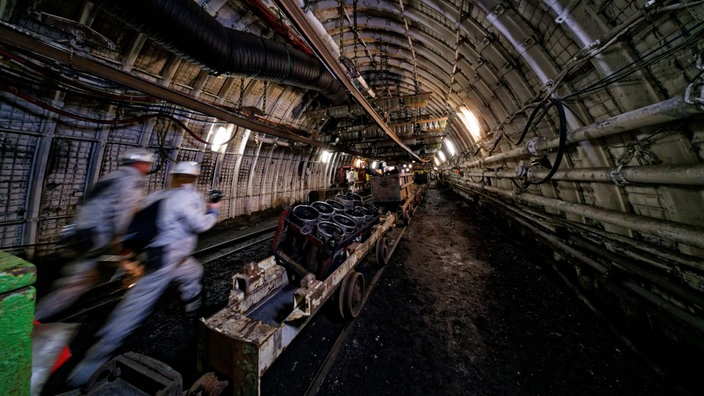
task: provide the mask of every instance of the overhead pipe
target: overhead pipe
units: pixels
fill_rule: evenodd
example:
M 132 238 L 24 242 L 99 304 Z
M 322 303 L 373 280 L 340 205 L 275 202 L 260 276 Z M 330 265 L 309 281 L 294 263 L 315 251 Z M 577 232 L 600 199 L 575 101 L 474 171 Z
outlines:
M 247 33 L 226 28 L 192 0 L 91 0 L 92 2 L 161 45 L 194 63 L 213 72 L 246 76 L 318 91 L 334 103 L 343 103 L 348 97 L 345 87 L 332 75 L 318 59 L 288 45 Z
M 454 184 L 459 187 L 469 188 L 479 191 L 488 191 L 513 200 L 520 203 L 538 205 L 551 209 L 573 214 L 609 224 L 620 226 L 624 228 L 657 236 L 690 245 L 695 247 L 704 248 L 704 228 L 695 226 L 620 212 L 612 210 L 599 208 L 583 204 L 550 198 L 525 192 L 518 194 L 511 190 L 464 181 Z
M 645 184 L 686 185 L 699 186 L 704 185 L 704 163 L 695 165 L 663 165 L 639 166 L 616 168 L 589 168 L 573 169 L 558 171 L 552 176 L 552 180 L 595 182 L 612 182 L 622 184 L 636 183 Z M 468 176 L 477 177 L 520 178 L 524 177 L 513 171 L 489 171 L 467 170 L 463 173 Z M 528 173 L 529 177 L 539 179 L 544 177 L 549 171 L 529 168 Z
M 276 138 L 270 138 L 259 135 L 255 135 L 255 139 L 257 142 L 284 147 L 290 147 L 290 143 L 289 142 L 284 140 L 280 140 Z
M 61 64 L 67 65 L 76 70 L 87 73 L 162 99 L 166 101 L 216 118 L 251 130 L 321 148 L 331 148 L 328 144 L 304 136 L 298 131 L 288 128 L 281 128 L 233 113 L 219 106 L 192 97 L 183 93 L 144 79 L 126 71 L 117 69 L 112 66 L 75 52 L 66 50 L 40 40 L 33 36 L 19 32 L 0 23 L 0 42 L 6 43 L 12 46 L 52 60 Z
M 558 221 L 569 228 L 574 228 L 571 232 L 580 235 L 593 235 L 600 239 L 609 240 L 612 247 L 631 259 L 646 263 L 653 267 L 663 270 L 669 269 L 673 265 L 678 265 L 699 271 L 704 271 L 704 263 L 691 256 L 655 245 L 651 243 L 641 243 L 637 245 L 636 249 L 629 248 L 625 248 L 626 245 L 633 247 L 633 239 L 626 236 L 608 232 L 596 227 L 583 224 L 568 223 L 565 219 L 551 219 Z M 504 200 L 497 197 L 487 195 L 486 198 L 493 203 L 512 213 L 512 219 L 519 221 L 525 221 L 524 226 L 529 223 L 534 224 L 540 223 L 534 216 L 532 222 L 530 217 L 517 206 L 512 206 Z M 554 234 L 550 234 L 549 238 L 545 236 L 543 237 L 554 242 L 560 241 Z M 530 228 L 537 233 L 540 228 L 531 226 Z M 461 190 L 457 190 L 466 198 L 470 197 Z M 666 260 L 673 263 L 665 265 Z
M 531 222 L 518 217 L 513 217 L 514 220 L 549 242 L 564 252 L 597 271 L 602 276 L 608 276 L 609 272 L 608 268 L 603 265 L 596 260 L 587 252 L 583 252 L 563 242 L 552 234 L 547 233 L 537 227 Z M 635 284 L 629 281 L 621 283 L 625 288 L 629 289 L 645 299 L 663 309 L 684 322 L 696 328 L 700 331 L 704 330 L 704 321 L 701 319 L 685 311 L 680 307 L 673 304 L 667 301 L 662 297 L 647 290 L 641 285 Z
M 671 99 L 628 112 L 579 128 L 568 133 L 565 144 L 572 144 L 583 141 L 601 138 L 624 133 L 636 129 L 684 119 L 696 115 L 704 114 L 702 107 L 696 104 L 688 103 L 681 97 L 676 97 Z M 559 138 L 548 139 L 529 140 L 526 146 L 467 163 L 468 167 L 524 156 L 534 155 L 559 146 Z

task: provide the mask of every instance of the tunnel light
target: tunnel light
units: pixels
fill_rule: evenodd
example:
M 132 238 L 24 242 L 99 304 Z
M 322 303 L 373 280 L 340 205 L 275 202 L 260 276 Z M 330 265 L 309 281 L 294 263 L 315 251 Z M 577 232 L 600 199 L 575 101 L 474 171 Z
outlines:
M 326 163 L 326 164 L 330 162 L 332 155 L 331 151 L 323 150 L 320 158 L 321 162 Z
M 371 165 L 371 169 L 377 169 L 378 164 L 377 161 L 373 161 Z
M 250 137 L 251 131 L 252 130 L 246 129 L 245 130 L 242 137 L 238 151 L 238 154 L 242 155 L 245 151 L 248 139 Z
M 454 145 L 452 141 L 448 139 L 444 139 L 443 142 L 444 142 L 450 156 L 454 156 L 456 154 L 456 150 Z
M 213 124 L 206 140 L 211 141 L 211 151 L 216 152 L 222 152 L 224 153 L 227 147 L 227 143 L 230 139 L 232 135 L 232 131 L 234 130 L 234 124 L 229 124 L 226 126 L 218 126 L 216 129 Z
M 469 109 L 463 107 L 460 109 L 461 113 L 459 115 L 466 128 L 467 128 L 474 139 L 476 141 L 480 140 L 481 136 L 481 128 L 479 122 L 476 117 Z

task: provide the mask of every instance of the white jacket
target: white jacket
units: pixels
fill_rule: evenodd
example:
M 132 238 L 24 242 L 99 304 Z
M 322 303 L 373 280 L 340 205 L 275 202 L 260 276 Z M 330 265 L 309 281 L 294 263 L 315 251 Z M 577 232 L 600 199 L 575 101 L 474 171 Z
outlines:
M 169 252 L 171 257 L 186 257 L 193 253 L 197 244 L 197 235 L 211 228 L 217 221 L 217 213 L 213 211 L 206 212 L 207 207 L 202 195 L 190 184 L 176 188 L 163 190 L 152 193 L 145 200 L 145 207 L 158 200 L 163 199 L 160 205 L 157 221 L 159 233 L 149 247 L 162 247 Z
M 101 248 L 108 245 L 113 238 L 124 234 L 136 210 L 140 208 L 144 199 L 144 191 L 145 177 L 139 170 L 131 166 L 122 166 L 115 171 L 103 176 L 93 187 L 78 210 L 75 220 L 75 224 L 79 230 L 92 230 L 91 235 L 95 244 L 94 248 Z

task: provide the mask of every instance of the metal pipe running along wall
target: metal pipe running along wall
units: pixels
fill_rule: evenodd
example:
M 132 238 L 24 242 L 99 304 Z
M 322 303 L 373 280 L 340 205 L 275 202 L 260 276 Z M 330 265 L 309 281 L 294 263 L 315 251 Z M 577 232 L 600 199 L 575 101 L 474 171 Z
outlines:
M 704 114 L 703 110 L 701 105 L 686 102 L 683 97 L 676 97 L 671 99 L 625 113 L 582 127 L 568 133 L 565 144 L 572 144 L 582 141 L 606 137 L 623 133 L 639 128 L 656 125 L 662 123 L 681 120 L 696 115 Z M 539 153 L 559 146 L 559 137 L 548 140 L 540 140 L 529 150 L 530 141 L 526 146 L 470 162 L 464 166 L 470 167 L 517 157 L 532 155 L 532 152 Z
M 589 218 L 598 221 L 657 236 L 690 245 L 695 247 L 704 248 L 704 228 L 700 227 L 624 213 L 612 210 L 598 208 L 587 205 L 550 198 L 524 192 L 516 195 L 513 191 L 490 186 L 486 186 L 479 183 L 463 182 L 452 184 L 458 188 L 468 188 L 478 191 L 487 191 L 511 198 L 517 202 L 528 204 L 537 204 L 548 208 Z
M 699 186 L 704 185 L 704 163 L 694 165 L 659 165 L 622 167 L 621 169 L 604 167 L 600 168 L 583 168 L 558 171 L 552 176 L 552 180 L 595 182 L 614 182 L 613 172 L 618 172 L 617 180 L 624 184 L 634 183 L 647 184 L 683 185 Z M 490 177 L 519 179 L 523 178 L 514 171 L 488 171 L 466 170 L 463 175 L 474 177 Z M 542 179 L 549 171 L 538 169 L 530 169 L 533 178 Z

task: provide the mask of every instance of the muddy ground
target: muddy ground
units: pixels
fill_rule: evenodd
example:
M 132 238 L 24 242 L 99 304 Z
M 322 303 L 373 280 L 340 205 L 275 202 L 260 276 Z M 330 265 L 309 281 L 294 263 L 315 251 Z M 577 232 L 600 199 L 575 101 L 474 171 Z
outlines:
M 354 322 L 351 338 L 319 392 L 323 395 L 668 395 L 689 393 L 670 384 L 630 350 L 552 271 L 549 265 L 524 248 L 519 247 L 471 210 L 464 201 L 447 190 L 431 189 L 410 225 L 404 238 L 360 316 Z
M 431 188 L 359 317 L 350 324 L 348 341 L 339 354 L 319 391 L 320 395 L 686 395 L 693 394 L 671 383 L 625 345 L 600 318 L 590 311 L 552 270 L 549 264 L 513 242 L 448 190 Z M 157 358 L 180 372 L 186 389 L 197 379 L 195 341 L 185 335 L 182 323 L 184 318 L 176 289 L 170 287 L 143 326 L 128 338 L 120 352 L 134 351 Z M 261 244 L 218 264 L 205 267 L 204 284 L 207 292 L 204 316 L 212 315 L 225 305 L 232 273 L 248 261 L 261 259 L 268 254 L 268 244 Z M 262 395 L 300 395 L 305 386 L 297 383 L 293 366 L 303 366 L 307 356 L 316 355 L 316 336 L 301 334 L 286 352 L 299 351 L 290 364 L 273 367 L 265 377 Z M 67 391 L 61 380 L 91 342 L 91 337 L 111 308 L 107 305 L 102 314 L 82 319 L 81 334 L 74 343 L 76 356 L 53 376 L 44 393 L 50 395 Z M 231 227 L 247 227 L 247 222 L 237 221 Z

